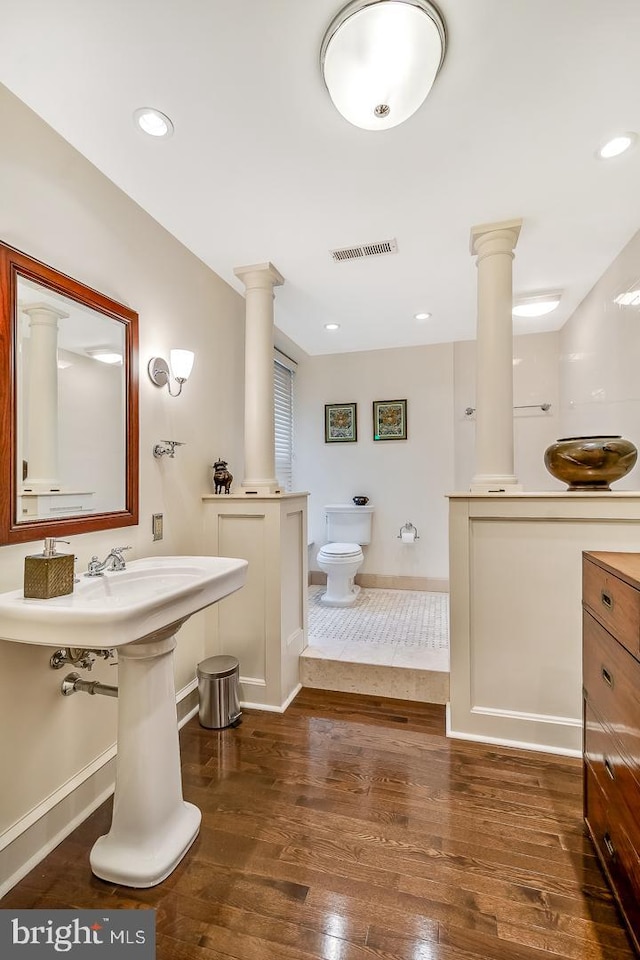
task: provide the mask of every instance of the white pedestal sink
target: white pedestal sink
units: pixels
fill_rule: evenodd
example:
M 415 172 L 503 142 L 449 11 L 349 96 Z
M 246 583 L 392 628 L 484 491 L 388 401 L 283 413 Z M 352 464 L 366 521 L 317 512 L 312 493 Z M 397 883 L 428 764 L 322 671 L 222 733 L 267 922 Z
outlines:
M 86 648 L 118 648 L 118 746 L 113 817 L 110 832 L 97 840 L 89 856 L 93 872 L 104 880 L 133 887 L 150 887 L 166 879 L 197 837 L 201 816 L 197 807 L 183 800 L 176 712 L 173 658 L 176 632 L 191 615 L 244 586 L 248 562 L 238 559 L 218 557 L 161 557 L 129 562 L 126 570 L 94 578 L 82 578 L 71 595 L 50 600 L 25 599 L 21 590 L 0 595 L 0 636 L 7 640 L 41 645 Z

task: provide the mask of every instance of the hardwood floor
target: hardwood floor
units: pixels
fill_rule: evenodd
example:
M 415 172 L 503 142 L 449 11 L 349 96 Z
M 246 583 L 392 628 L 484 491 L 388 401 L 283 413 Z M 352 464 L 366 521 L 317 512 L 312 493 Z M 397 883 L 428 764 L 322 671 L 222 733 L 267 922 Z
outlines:
M 447 739 L 444 735 L 444 707 L 305 688 L 284 715 L 246 710 L 240 727 L 219 732 L 202 729 L 195 718 L 181 732 L 184 795 L 204 812 L 201 833 L 181 865 L 163 884 L 143 891 L 107 884 L 92 876 L 88 863 L 89 846 L 110 826 L 110 804 L 101 807 L 0 902 L 0 908 L 155 908 L 157 912 L 157 957 L 161 960 L 494 960 L 538 960 L 549 955 L 576 960 L 630 960 L 633 953 L 583 827 L 580 761 Z

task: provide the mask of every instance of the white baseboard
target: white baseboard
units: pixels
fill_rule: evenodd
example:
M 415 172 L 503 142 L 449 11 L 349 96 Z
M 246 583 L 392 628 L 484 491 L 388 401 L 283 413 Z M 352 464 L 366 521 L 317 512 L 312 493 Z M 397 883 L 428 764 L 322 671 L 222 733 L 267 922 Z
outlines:
M 113 793 L 115 773 L 115 746 L 108 750 L 5 832 L 0 839 L 0 876 L 5 877 L 0 886 L 0 897 L 4 895 L 25 876 Z
M 241 707 L 269 712 L 284 713 L 288 707 L 295 698 L 302 688 L 302 684 L 299 682 L 292 692 L 280 706 L 274 705 L 269 705 L 261 703 L 256 703 L 245 701 L 241 701 Z
M 284 713 L 288 707 L 290 705 L 302 688 L 302 684 L 298 683 L 291 693 L 286 699 L 282 705 L 281 710 Z
M 77 827 L 95 811 L 113 793 L 115 781 L 115 759 L 117 748 L 114 743 L 54 792 L 7 829 L 0 836 L 0 882 L 0 898 L 21 880 Z M 181 689 L 176 696 L 180 728 L 198 713 L 198 704 L 192 705 L 193 695 L 197 696 L 197 677 Z
M 446 703 L 446 734 L 449 738 L 489 744 L 524 750 L 570 757 L 581 758 L 582 750 L 572 748 L 524 741 L 461 731 L 451 730 L 450 704 Z M 519 719 L 531 719 L 535 718 L 536 722 L 556 723 L 561 720 L 560 726 L 569 727 L 581 726 L 579 722 L 564 718 L 542 717 L 535 715 L 514 714 L 510 711 L 499 711 L 500 716 L 515 716 Z M 499 712 L 486 710 L 482 708 L 476 708 L 471 712 L 497 716 Z

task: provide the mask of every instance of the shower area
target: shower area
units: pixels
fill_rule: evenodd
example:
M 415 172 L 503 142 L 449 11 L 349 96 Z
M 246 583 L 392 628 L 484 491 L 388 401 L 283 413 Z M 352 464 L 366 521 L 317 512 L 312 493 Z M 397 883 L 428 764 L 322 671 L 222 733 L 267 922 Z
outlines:
M 309 587 L 308 608 L 308 645 L 301 657 L 300 668 L 302 685 L 325 689 L 381 695 L 433 703 L 447 703 L 449 688 L 449 593 L 418 590 L 362 588 L 354 605 L 349 607 L 325 606 L 320 599 L 326 588 L 322 585 L 314 584 Z

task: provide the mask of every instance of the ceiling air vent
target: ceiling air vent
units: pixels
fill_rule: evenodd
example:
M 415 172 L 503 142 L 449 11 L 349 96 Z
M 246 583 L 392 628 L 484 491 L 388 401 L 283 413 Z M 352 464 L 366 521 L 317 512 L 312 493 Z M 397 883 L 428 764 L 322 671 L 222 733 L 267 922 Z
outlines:
M 331 257 L 334 262 L 340 262 L 397 253 L 397 241 L 394 239 L 379 242 L 364 244 L 357 246 L 331 250 L 330 253 Z

